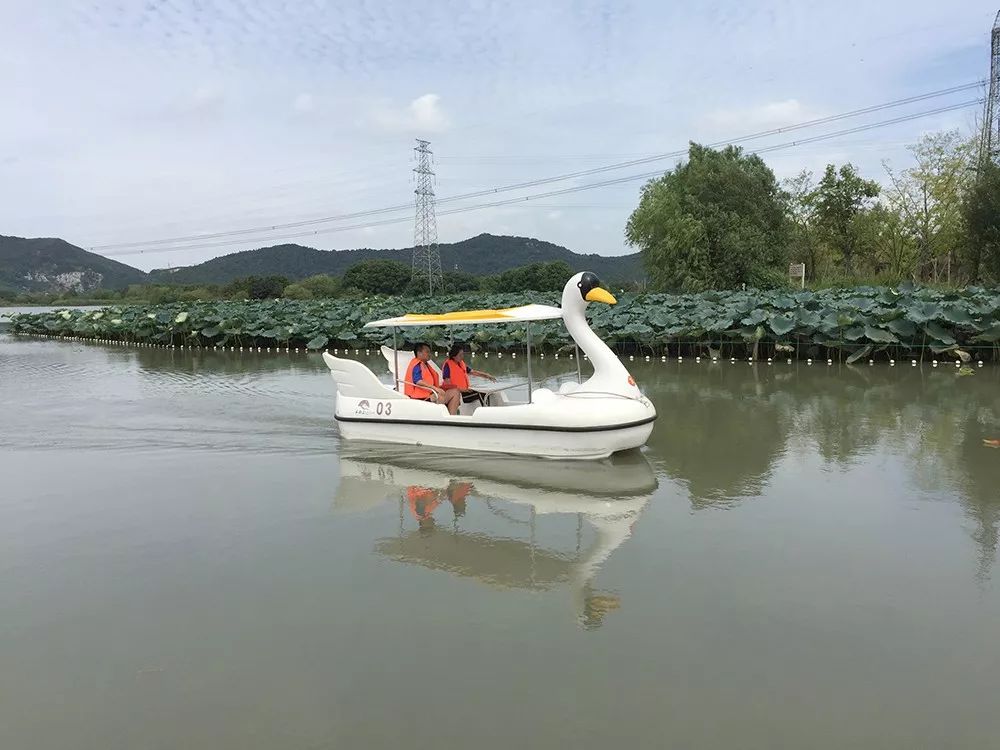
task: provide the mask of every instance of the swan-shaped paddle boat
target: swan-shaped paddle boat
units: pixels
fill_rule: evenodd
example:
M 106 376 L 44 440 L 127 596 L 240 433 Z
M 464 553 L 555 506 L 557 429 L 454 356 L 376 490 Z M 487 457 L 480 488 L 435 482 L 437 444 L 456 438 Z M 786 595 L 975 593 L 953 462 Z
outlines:
M 392 350 L 386 352 L 395 375 L 393 388 L 383 383 L 367 366 L 354 360 L 323 354 L 337 388 L 335 415 L 343 439 L 394 443 L 406 445 L 572 459 L 597 459 L 644 445 L 651 432 L 657 413 L 620 360 L 589 326 L 584 313 L 589 302 L 616 304 L 615 297 L 601 287 L 597 275 L 587 271 L 573 276 L 563 289 L 560 308 L 535 304 L 499 310 L 478 310 L 433 314 L 411 314 L 367 323 L 366 328 L 393 328 L 415 327 L 509 323 L 528 325 L 528 400 L 516 401 L 506 389 L 488 393 L 485 404 L 463 404 L 458 415 L 451 416 L 444 405 L 405 397 L 400 376 L 410 358 Z M 532 321 L 562 319 L 572 338 L 594 366 L 593 376 L 580 383 L 565 383 L 556 391 L 545 388 L 532 388 L 530 370 L 530 325 Z

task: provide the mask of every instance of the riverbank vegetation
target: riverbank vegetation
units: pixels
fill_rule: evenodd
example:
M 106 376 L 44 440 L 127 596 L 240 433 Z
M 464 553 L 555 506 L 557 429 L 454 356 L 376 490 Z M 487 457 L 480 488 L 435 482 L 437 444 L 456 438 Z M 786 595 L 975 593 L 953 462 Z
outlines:
M 682 294 L 623 294 L 616 306 L 590 305 L 591 322 L 597 333 L 621 352 L 662 355 L 741 357 L 836 357 L 850 362 L 865 358 L 935 357 L 997 359 L 1000 352 L 1000 290 L 971 286 L 961 291 L 942 291 L 905 284 L 895 287 L 832 288 L 818 291 L 755 290 Z M 341 347 L 363 348 L 391 341 L 391 331 L 362 328 L 366 322 L 410 312 L 441 312 L 479 307 L 500 308 L 535 302 L 558 303 L 558 293 L 525 294 L 476 292 L 429 298 L 370 296 L 362 299 L 230 301 L 111 306 L 99 311 L 62 311 L 14 316 L 11 329 L 14 333 L 64 336 L 199 347 L 224 346 L 288 346 L 318 349 Z M 512 351 L 524 347 L 525 328 L 514 326 L 406 329 L 406 340 L 431 340 L 442 346 L 453 338 L 468 340 L 479 347 Z M 560 321 L 533 323 L 533 346 L 550 351 L 570 348 L 572 343 Z
M 884 161 L 882 174 L 863 176 L 853 164 L 829 164 L 818 178 L 807 170 L 781 184 L 761 157 L 732 146 L 717 150 L 692 143 L 687 160 L 644 186 L 638 206 L 625 227 L 627 240 L 642 251 L 644 264 L 655 289 L 690 292 L 746 286 L 775 287 L 788 284 L 789 263 L 804 263 L 806 284 L 814 288 L 874 283 L 898 284 L 904 281 L 953 287 L 1000 282 L 1000 167 L 978 155 L 976 145 L 956 131 L 928 134 L 910 147 L 913 164 L 904 170 Z

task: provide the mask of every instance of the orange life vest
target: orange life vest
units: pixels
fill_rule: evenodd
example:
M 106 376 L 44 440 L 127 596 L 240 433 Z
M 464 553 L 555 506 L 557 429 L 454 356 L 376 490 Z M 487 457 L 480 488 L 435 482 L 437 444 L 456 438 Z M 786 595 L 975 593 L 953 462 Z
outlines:
M 431 516 L 433 512 L 440 503 L 440 500 L 435 492 L 431 489 L 419 486 L 409 486 L 406 491 L 409 506 L 411 513 L 416 520 L 425 520 Z
M 456 388 L 463 391 L 470 389 L 468 374 L 465 364 L 450 358 L 446 360 L 442 373 L 445 381 L 450 383 Z
M 416 382 L 414 379 L 414 371 L 419 365 L 420 369 L 421 381 L 426 385 L 439 386 L 437 374 L 428 362 L 422 362 L 418 358 L 414 357 L 410 362 L 407 368 L 404 379 L 406 381 L 404 385 L 404 392 L 406 396 L 416 399 L 425 400 L 431 397 L 432 392 L 422 387 L 411 385 Z

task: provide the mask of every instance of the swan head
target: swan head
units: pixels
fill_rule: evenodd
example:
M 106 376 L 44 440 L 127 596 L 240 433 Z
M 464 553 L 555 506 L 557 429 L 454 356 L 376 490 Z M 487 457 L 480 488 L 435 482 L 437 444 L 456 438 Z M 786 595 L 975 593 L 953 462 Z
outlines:
M 613 295 L 601 287 L 601 282 L 595 273 L 587 271 L 575 275 L 571 277 L 564 288 L 562 298 L 562 309 L 567 310 L 575 310 L 581 313 L 589 302 L 599 302 L 607 304 L 616 304 L 617 301 Z

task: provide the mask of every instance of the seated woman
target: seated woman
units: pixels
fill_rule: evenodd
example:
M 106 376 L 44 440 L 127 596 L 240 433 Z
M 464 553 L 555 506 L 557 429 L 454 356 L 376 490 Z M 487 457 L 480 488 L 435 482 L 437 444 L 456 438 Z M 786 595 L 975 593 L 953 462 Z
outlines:
M 440 387 L 437 373 L 429 363 L 430 355 L 430 346 L 426 343 L 420 342 L 414 345 L 414 357 L 408 365 L 404 380 L 404 392 L 406 396 L 418 400 L 433 400 L 446 406 L 450 414 L 457 415 L 461 401 L 461 396 L 458 390 L 452 387 Z
M 447 359 L 442 369 L 442 385 L 447 388 L 456 388 L 461 392 L 463 400 L 467 403 L 477 400 L 483 404 L 482 393 L 470 388 L 469 377 L 471 375 L 485 378 L 495 382 L 496 378 L 490 374 L 472 369 L 464 360 L 466 345 L 461 342 L 455 342 L 450 349 Z

